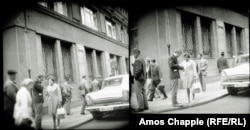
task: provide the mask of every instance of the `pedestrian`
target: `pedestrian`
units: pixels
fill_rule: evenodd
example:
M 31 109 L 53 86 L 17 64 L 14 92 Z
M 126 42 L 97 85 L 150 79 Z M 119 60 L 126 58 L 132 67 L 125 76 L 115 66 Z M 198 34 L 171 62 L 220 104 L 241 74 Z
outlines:
M 140 50 L 139 50 L 135 48 L 132 51 L 133 56 L 134 54 L 135 60 L 133 68 L 134 77 L 135 81 L 136 95 L 138 103 L 138 109 L 135 110 L 135 112 L 138 112 L 149 109 L 148 108 L 148 104 L 146 95 L 144 86 L 146 81 L 146 68 L 144 59 L 140 56 Z
M 24 79 L 21 84 L 21 86 L 16 95 L 16 102 L 14 108 L 14 114 L 13 114 L 15 121 L 15 125 L 19 127 L 17 128 L 30 129 L 34 129 L 35 126 L 33 117 L 32 116 L 32 105 L 31 90 L 33 86 L 33 80 L 29 79 Z
M 69 80 L 69 77 L 65 77 L 65 81 L 63 85 L 63 95 L 65 99 L 65 103 L 63 104 L 66 111 L 67 115 L 70 115 L 70 108 L 72 96 L 72 91 L 73 87 L 72 87 L 68 84 Z
M 203 92 L 207 91 L 206 90 L 206 78 L 207 74 L 208 64 L 207 60 L 203 58 L 203 54 L 198 55 L 200 56 L 200 60 L 198 65 L 199 67 L 198 66 L 199 70 L 198 68 L 199 72 L 198 70 L 199 77 L 202 87 Z
M 99 90 L 100 89 L 99 85 L 99 81 L 98 80 L 99 76 L 95 77 L 95 78 L 91 83 L 93 89 L 91 90 L 94 92 Z
M 81 94 L 83 98 L 83 102 L 81 110 L 81 114 L 84 115 L 85 114 L 85 110 L 87 103 L 85 97 L 87 93 L 91 92 L 91 87 L 87 80 L 86 81 L 86 76 L 82 76 L 82 79 L 79 86 L 79 90 L 81 91 Z
M 49 86 L 48 84 L 46 91 L 46 92 L 48 107 L 48 112 L 50 116 L 51 114 L 53 121 L 53 128 L 51 129 L 59 129 L 60 125 L 60 119 L 57 119 L 56 115 L 57 113 L 57 109 L 61 107 L 62 107 L 62 98 L 61 89 L 59 85 L 55 82 L 55 78 L 53 76 L 49 76 L 48 79 Z M 56 119 L 57 121 L 57 126 L 56 123 Z
M 149 75 L 149 68 L 151 67 L 150 63 L 151 65 L 151 60 L 148 56 L 148 58 L 146 58 L 146 81 L 145 85 L 146 95 L 149 100 L 150 93 L 150 89 L 152 86 L 152 80 L 150 79 L 148 73 Z
M 220 74 L 222 70 L 229 68 L 228 63 L 226 58 L 224 58 L 224 52 L 221 52 L 221 56 L 217 61 L 217 66 L 219 70 L 219 72 Z
M 98 82 L 99 90 L 103 89 L 102 88 L 103 80 L 101 76 L 99 75 L 98 74 L 98 78 L 99 84 Z
M 18 90 L 18 87 L 15 80 L 16 80 L 16 73 L 18 73 L 14 70 L 8 70 L 8 78 L 4 84 L 3 93 L 4 91 L 4 112 L 5 118 L 4 118 L 6 121 L 6 128 L 13 128 L 14 124 L 14 120 L 13 115 L 14 107 L 16 100 L 16 94 Z
M 195 95 L 194 94 L 192 91 L 192 85 L 194 81 L 194 80 L 198 78 L 196 66 L 196 63 L 192 60 L 190 59 L 190 55 L 191 54 L 188 53 L 184 54 L 184 56 L 185 60 L 181 63 L 181 67 L 182 65 L 184 69 L 183 78 L 183 85 L 185 89 L 186 87 L 187 91 L 188 99 L 189 103 L 194 102 Z M 190 97 L 191 95 L 192 97 L 192 98 Z
M 43 107 L 44 100 L 43 95 L 43 90 L 44 86 L 42 85 L 43 79 L 44 78 L 43 75 L 39 75 L 36 80 L 32 89 L 32 96 L 33 106 L 35 114 L 35 119 L 36 129 L 42 129 L 42 123 Z
M 155 90 L 157 89 L 159 88 L 157 88 L 159 84 L 162 80 L 162 74 L 160 68 L 156 63 L 156 61 L 157 60 L 153 59 L 151 61 L 151 67 L 149 68 L 148 75 L 149 78 L 152 79 L 152 87 L 150 89 L 150 94 L 148 102 L 149 101 L 153 101 L 154 96 L 155 94 Z M 160 89 L 160 91 L 163 95 L 164 96 L 163 99 L 166 99 L 167 97 L 167 96 L 164 90 Z
M 176 59 L 182 54 L 178 51 L 175 51 L 169 58 L 168 60 L 170 76 L 171 81 L 172 97 L 172 105 L 175 107 L 181 107 L 184 105 L 180 105 L 177 101 L 177 97 L 178 85 L 178 80 L 180 77 L 179 70 L 183 70 L 183 67 L 178 64 L 178 60 Z

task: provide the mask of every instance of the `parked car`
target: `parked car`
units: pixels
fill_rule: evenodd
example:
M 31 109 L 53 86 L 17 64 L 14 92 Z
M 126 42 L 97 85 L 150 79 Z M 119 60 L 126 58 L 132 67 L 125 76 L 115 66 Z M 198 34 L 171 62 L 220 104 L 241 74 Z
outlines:
M 129 109 L 129 76 L 127 73 L 126 75 L 122 75 L 106 78 L 103 82 L 101 90 L 94 92 L 89 93 L 86 95 L 86 99 L 87 105 L 86 110 L 90 111 L 94 118 L 97 119 L 101 119 L 105 114 L 119 110 Z
M 237 57 L 238 59 L 236 60 L 237 62 L 235 67 L 226 69 L 222 71 L 221 76 L 221 84 L 222 86 L 227 88 L 229 94 L 233 95 L 237 94 L 238 91 L 242 89 L 248 88 L 250 87 L 249 78 L 250 77 L 249 72 L 249 54 L 245 54 Z

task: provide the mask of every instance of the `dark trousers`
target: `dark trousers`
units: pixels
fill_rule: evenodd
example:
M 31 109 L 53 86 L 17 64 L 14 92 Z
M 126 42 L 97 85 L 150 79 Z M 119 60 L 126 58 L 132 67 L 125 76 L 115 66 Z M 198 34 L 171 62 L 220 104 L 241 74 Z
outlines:
M 85 113 L 85 109 L 87 104 L 85 97 L 85 95 L 82 95 L 83 99 L 83 105 L 82 103 L 81 113 Z
M 159 80 L 154 80 L 156 81 L 152 81 L 152 86 L 149 90 L 149 100 L 153 100 L 155 94 L 155 90 L 161 81 Z M 166 96 L 166 94 L 164 90 L 162 89 L 158 89 L 164 96 L 165 98 Z
M 138 104 L 138 109 L 144 109 L 148 108 L 148 104 L 147 97 L 145 91 L 145 87 L 144 89 L 145 80 L 144 82 L 135 80 L 136 95 Z
M 35 115 L 35 120 L 36 128 L 38 129 L 42 129 L 42 122 L 43 108 L 43 103 L 34 103 Z
M 178 104 L 177 99 L 178 83 L 178 79 L 172 79 L 171 82 L 172 96 L 172 102 L 173 106 L 174 104 Z
M 14 121 L 15 121 L 13 117 L 13 110 L 5 110 L 4 113 L 4 118 L 5 122 L 3 124 L 5 129 L 11 129 L 15 128 L 15 124 Z
M 202 86 L 202 89 L 205 93 L 206 89 L 206 76 L 202 74 L 199 75 L 200 82 Z

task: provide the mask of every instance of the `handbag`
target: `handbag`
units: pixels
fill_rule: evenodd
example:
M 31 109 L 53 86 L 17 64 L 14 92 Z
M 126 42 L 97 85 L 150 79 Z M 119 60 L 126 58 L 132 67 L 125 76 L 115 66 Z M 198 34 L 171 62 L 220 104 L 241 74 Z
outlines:
M 191 87 L 193 93 L 200 93 L 201 91 L 201 87 L 202 89 L 201 84 L 199 79 L 195 79 L 192 85 L 192 89 Z
M 65 116 L 66 112 L 64 108 L 62 107 L 61 107 L 57 109 L 57 115 L 56 113 L 57 119 L 65 119 Z

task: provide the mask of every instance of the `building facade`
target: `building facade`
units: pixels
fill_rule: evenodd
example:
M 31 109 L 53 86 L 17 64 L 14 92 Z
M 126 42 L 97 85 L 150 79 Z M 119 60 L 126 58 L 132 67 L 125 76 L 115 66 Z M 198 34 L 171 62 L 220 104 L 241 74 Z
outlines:
M 86 75 L 90 81 L 99 75 L 103 78 L 115 75 L 125 74 L 128 73 L 129 56 L 128 55 L 128 13 L 126 9 L 116 6 L 116 7 L 101 5 L 89 5 L 88 3 L 74 2 L 38 2 L 26 7 L 15 10 L 12 15 L 8 17 L 5 20 L 3 27 L 3 52 L 4 80 L 7 80 L 7 70 L 12 69 L 18 71 L 17 80 L 18 86 L 24 78 L 30 77 L 30 78 L 34 79 L 41 74 L 46 76 L 51 75 L 55 76 L 56 82 L 60 84 L 64 81 L 65 76 L 70 77 L 70 82 L 73 86 L 75 85 L 73 92 L 73 100 L 80 100 L 80 94 L 77 83 L 81 80 L 82 76 Z
M 192 59 L 196 61 L 198 60 L 198 55 L 202 52 L 208 63 L 208 82 L 219 80 L 220 78 L 217 67 L 217 60 L 220 56 L 221 51 L 225 52 L 225 56 L 228 60 L 229 66 L 232 66 L 232 57 L 240 54 L 249 53 L 249 20 L 247 11 L 243 12 L 243 13 L 229 8 L 217 6 L 172 6 L 174 7 L 156 8 L 149 8 L 142 11 L 130 17 L 130 29 L 129 33 L 130 37 L 130 50 L 135 47 L 139 48 L 143 57 L 155 58 L 161 69 L 163 74 L 163 79 L 168 91 L 170 88 L 170 84 L 168 60 L 169 56 L 176 50 L 184 52 L 191 52 Z M 182 55 L 179 59 L 179 63 L 184 60 Z

